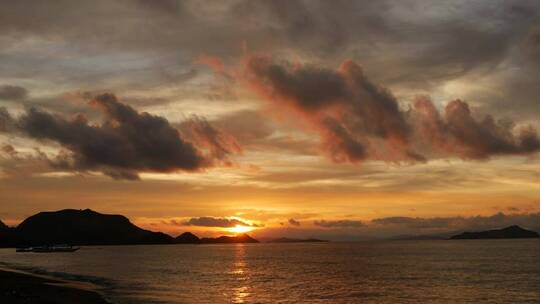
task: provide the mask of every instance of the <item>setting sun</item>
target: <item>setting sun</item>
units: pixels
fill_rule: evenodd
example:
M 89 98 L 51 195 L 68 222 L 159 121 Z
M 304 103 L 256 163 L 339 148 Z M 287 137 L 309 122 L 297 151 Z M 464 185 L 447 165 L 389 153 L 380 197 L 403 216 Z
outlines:
M 253 230 L 254 229 L 253 227 L 238 225 L 236 225 L 236 226 L 229 229 L 229 231 L 233 232 L 234 233 L 245 233 Z

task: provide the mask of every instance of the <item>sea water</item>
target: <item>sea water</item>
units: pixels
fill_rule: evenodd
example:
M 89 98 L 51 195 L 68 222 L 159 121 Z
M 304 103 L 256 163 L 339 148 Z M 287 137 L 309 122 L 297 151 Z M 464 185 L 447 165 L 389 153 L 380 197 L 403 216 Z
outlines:
M 399 241 L 344 243 L 233 244 L 219 245 L 86 246 L 74 253 L 15 253 L 14 249 L 0 249 L 0 265 L 73 280 L 93 282 L 112 302 L 121 304 L 156 303 L 390 303 L 540 303 L 540 240 L 524 240 L 481 240 Z

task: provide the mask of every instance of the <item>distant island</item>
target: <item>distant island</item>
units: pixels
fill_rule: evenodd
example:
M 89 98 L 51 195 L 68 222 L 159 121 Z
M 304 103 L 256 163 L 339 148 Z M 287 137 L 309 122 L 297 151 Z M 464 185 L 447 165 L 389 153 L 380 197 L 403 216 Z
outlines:
M 215 238 L 200 238 L 190 232 L 186 232 L 175 238 L 174 243 L 179 244 L 215 244 L 238 243 L 259 243 L 259 241 L 255 239 L 244 233 L 236 236 L 222 236 Z
M 303 239 L 289 238 L 284 237 L 280 238 L 270 239 L 265 242 L 270 243 L 304 243 L 323 242 L 328 242 L 328 240 L 314 239 L 316 238 Z
M 529 230 L 524 229 L 516 225 L 514 225 L 502 229 L 492 230 L 477 232 L 464 232 L 460 234 L 449 237 L 453 240 L 462 239 L 505 239 L 528 238 L 540 238 L 540 236 L 537 232 Z
M 126 216 L 102 214 L 89 209 L 83 210 L 66 209 L 52 212 L 41 212 L 26 219 L 16 227 L 10 228 L 0 221 L 0 247 L 17 247 L 53 244 L 90 245 L 127 245 L 150 244 L 216 244 L 239 243 L 258 243 L 259 241 L 246 234 L 242 234 L 234 236 L 222 236 L 215 238 L 200 238 L 190 232 L 186 232 L 175 238 L 161 232 L 155 232 L 143 229 L 132 224 Z
M 205 244 L 215 244 L 236 243 L 259 243 L 259 241 L 255 239 L 244 233 L 236 236 L 222 236 L 215 238 L 201 238 L 198 243 Z

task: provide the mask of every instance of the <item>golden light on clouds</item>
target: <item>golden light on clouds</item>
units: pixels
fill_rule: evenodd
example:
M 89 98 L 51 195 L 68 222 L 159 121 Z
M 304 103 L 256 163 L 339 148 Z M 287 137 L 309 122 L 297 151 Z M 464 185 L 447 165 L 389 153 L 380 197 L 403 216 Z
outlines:
M 237 234 L 246 233 L 254 230 L 255 228 L 256 227 L 245 226 L 239 225 L 234 226 L 236 227 L 228 228 L 229 231 Z

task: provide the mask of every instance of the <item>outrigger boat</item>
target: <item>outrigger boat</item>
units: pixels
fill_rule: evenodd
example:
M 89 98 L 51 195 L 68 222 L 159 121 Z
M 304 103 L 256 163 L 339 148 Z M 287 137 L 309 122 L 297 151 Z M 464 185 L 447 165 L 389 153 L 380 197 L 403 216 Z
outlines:
M 74 252 L 80 249 L 80 247 L 76 247 L 69 245 L 54 245 L 52 246 L 44 246 L 30 247 L 18 248 L 17 247 L 16 252 L 31 252 L 42 253 L 61 252 Z
M 22 247 L 20 248 L 16 248 L 16 252 L 32 252 L 32 249 L 34 248 L 30 247 Z

